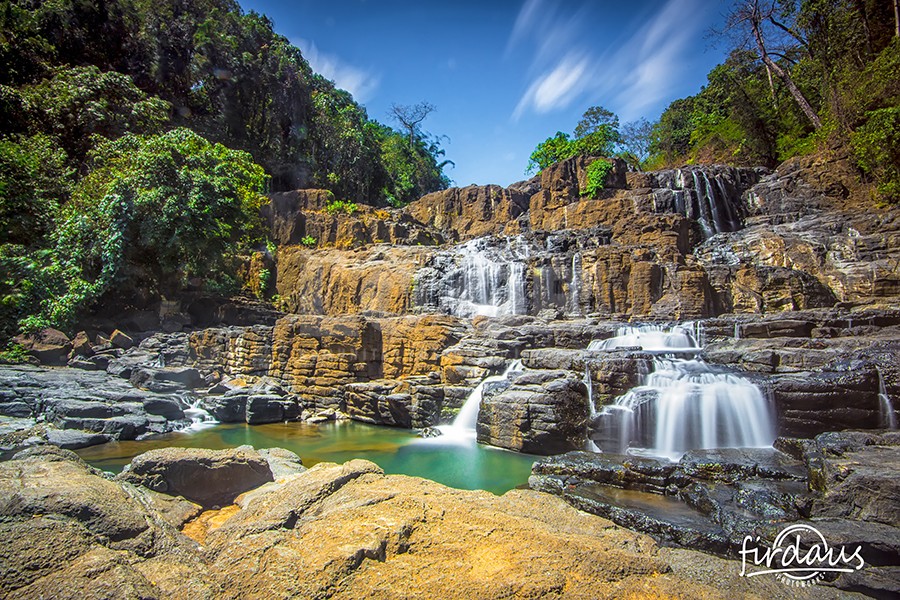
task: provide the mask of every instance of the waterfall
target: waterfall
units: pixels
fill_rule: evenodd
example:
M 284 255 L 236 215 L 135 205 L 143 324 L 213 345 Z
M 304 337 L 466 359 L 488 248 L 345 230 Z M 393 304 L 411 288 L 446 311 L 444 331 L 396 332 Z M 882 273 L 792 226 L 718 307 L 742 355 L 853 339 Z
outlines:
M 445 313 L 463 317 L 470 317 L 478 315 L 493 316 L 526 313 L 527 309 L 525 290 L 526 266 L 529 255 L 527 243 L 519 237 L 505 239 L 505 244 L 498 238 L 485 237 L 471 240 L 437 256 L 430 265 L 417 272 L 415 288 L 415 305 L 436 308 Z
M 589 420 L 592 421 L 597 415 L 597 411 L 593 396 L 593 385 L 589 365 L 585 364 L 585 371 L 584 382 L 587 389 L 587 395 L 589 414 Z
M 879 391 L 878 395 L 879 399 L 880 423 L 880 427 L 892 430 L 898 429 L 896 415 L 891 400 L 889 396 L 880 370 L 877 370 L 879 385 Z
M 677 460 L 690 449 L 730 447 L 770 447 L 775 437 L 774 419 L 769 403 L 758 387 L 745 378 L 710 366 L 701 360 L 672 358 L 677 354 L 697 351 L 700 329 L 692 322 L 665 329 L 658 326 L 623 327 L 618 337 L 595 344 L 599 350 L 636 346 L 657 354 L 653 362 L 653 371 L 643 376 L 642 384 L 630 390 L 600 412 L 597 421 L 602 446 L 606 451 L 653 455 Z
M 474 440 L 476 435 L 476 429 L 479 411 L 485 388 L 489 384 L 507 380 L 510 373 L 522 370 L 522 360 L 516 359 L 509 364 L 502 374 L 487 377 L 480 382 L 468 396 L 452 424 L 438 427 L 442 434 L 441 438 L 436 439 L 449 438 L 459 440 Z
M 700 333 L 699 324 L 695 322 L 687 322 L 682 324 L 669 327 L 658 325 L 622 326 L 618 329 L 615 337 L 604 340 L 592 340 L 588 346 L 588 350 L 609 350 L 628 347 L 639 347 L 644 351 L 654 353 L 691 353 L 700 351 L 699 340 Z
M 668 211 L 677 213 L 697 221 L 705 239 L 718 233 L 736 231 L 742 227 L 741 219 L 742 211 L 739 186 L 740 176 L 736 169 L 717 166 L 701 168 L 678 169 L 673 172 L 661 172 L 658 177 L 661 186 L 671 191 L 671 195 L 654 192 L 654 209 L 660 212 Z
M 178 395 L 179 402 L 184 406 L 183 411 L 186 418 L 190 420 L 191 424 L 184 429 L 190 431 L 198 431 L 210 427 L 219 423 L 212 415 L 201 406 L 201 399 L 193 397 L 189 394 Z
M 569 292 L 570 300 L 569 313 L 573 315 L 581 315 L 580 302 L 581 268 L 581 258 L 580 253 L 576 251 L 572 254 L 571 273 L 571 278 L 569 284 Z

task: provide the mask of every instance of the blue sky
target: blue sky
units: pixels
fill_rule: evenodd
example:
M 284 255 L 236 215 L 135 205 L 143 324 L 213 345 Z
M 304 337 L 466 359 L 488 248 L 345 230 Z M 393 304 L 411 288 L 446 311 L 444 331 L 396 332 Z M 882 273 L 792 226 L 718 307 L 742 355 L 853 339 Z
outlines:
M 449 137 L 444 142 L 446 157 L 457 164 L 445 171 L 456 185 L 499 183 L 505 185 L 524 179 L 529 155 L 537 144 L 558 131 L 570 133 L 586 108 L 599 104 L 618 114 L 623 123 L 643 117 L 654 121 L 672 100 L 699 92 L 709 70 L 724 59 L 723 48 L 714 46 L 706 33 L 723 21 L 723 0 L 651 0 L 611 1 L 521 0 L 513 2 L 488 0 L 414 1 L 386 0 L 239 0 L 244 9 L 264 13 L 274 21 L 276 31 L 297 45 L 315 70 L 351 92 L 373 118 L 393 126 L 387 113 L 392 103 L 410 104 L 425 100 L 438 108 L 423 124 L 424 131 Z

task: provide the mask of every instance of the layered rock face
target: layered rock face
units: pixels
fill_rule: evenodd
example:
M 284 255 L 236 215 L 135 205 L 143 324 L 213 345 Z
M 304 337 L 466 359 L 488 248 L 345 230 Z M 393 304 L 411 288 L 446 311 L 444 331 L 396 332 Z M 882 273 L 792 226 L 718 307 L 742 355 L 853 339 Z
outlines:
M 846 161 L 816 157 L 790 160 L 775 172 L 719 166 L 693 167 L 648 173 L 626 173 L 624 164 L 617 160 L 597 198 L 584 196 L 586 168 L 594 158 L 576 157 L 543 170 L 539 178 L 503 189 L 496 186 L 471 186 L 432 193 L 401 210 L 377 211 L 363 206 L 357 216 L 323 214 L 324 191 L 304 190 L 273 198 L 267 213 L 274 237 L 287 245 L 278 255 L 278 293 L 291 311 L 333 315 L 368 310 L 394 313 L 425 310 L 468 316 L 476 314 L 537 314 L 548 310 L 571 316 L 588 314 L 675 319 L 707 317 L 725 313 L 767 313 L 833 306 L 837 302 L 868 302 L 898 297 L 900 280 L 895 268 L 900 240 L 900 210 L 868 205 Z M 336 249 L 328 252 L 291 249 L 307 221 L 326 217 L 334 222 L 323 239 Z M 341 249 L 380 242 L 390 242 L 396 247 L 352 253 Z M 375 221 L 383 224 L 381 238 L 370 232 Z
M 196 517 L 201 508 L 177 496 L 158 493 L 140 485 L 105 479 L 68 451 L 48 448 L 30 450 L 0 464 L 0 551 L 5 566 L 0 575 L 0 588 L 8 598 L 267 598 L 276 597 L 385 598 L 408 597 L 484 598 L 519 597 L 612 598 L 631 597 L 776 598 L 799 597 L 774 579 L 753 582 L 739 576 L 741 564 L 686 551 L 675 552 L 658 547 L 649 537 L 618 528 L 609 521 L 577 511 L 558 498 L 534 491 L 516 490 L 499 497 L 483 492 L 453 490 L 423 479 L 384 475 L 375 464 L 358 460 L 341 465 L 322 463 L 304 472 L 296 470 L 238 497 L 235 505 Z M 171 479 L 178 462 L 154 460 L 163 479 Z M 227 457 L 221 464 L 196 464 L 195 475 L 230 464 Z M 816 597 L 836 597 L 822 587 Z M 197 482 L 186 494 L 203 487 Z
M 226 391 L 221 397 L 208 398 L 219 420 L 255 422 L 250 418 L 251 411 L 272 413 L 256 418 L 255 423 L 295 419 L 305 409 L 335 409 L 364 421 L 408 427 L 424 427 L 437 422 L 443 400 L 441 390 L 434 387 L 440 380 L 441 352 L 458 340 L 465 327 L 455 319 L 439 316 L 413 316 L 390 318 L 298 316 L 285 316 L 273 326 L 203 330 L 191 335 L 191 345 L 200 369 L 234 378 L 268 378 L 288 394 L 243 393 L 239 390 Z

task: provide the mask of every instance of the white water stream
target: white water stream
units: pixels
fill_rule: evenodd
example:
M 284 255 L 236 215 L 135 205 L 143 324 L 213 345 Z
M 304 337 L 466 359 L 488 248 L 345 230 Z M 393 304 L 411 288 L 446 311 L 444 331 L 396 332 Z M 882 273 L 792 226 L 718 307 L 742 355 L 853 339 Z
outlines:
M 711 367 L 701 360 L 674 358 L 675 355 L 698 352 L 700 331 L 693 323 L 666 328 L 655 326 L 623 327 L 617 337 L 597 343 L 592 342 L 591 349 L 600 350 L 637 346 L 656 354 L 653 371 L 645 375 L 641 384 L 616 399 L 615 403 L 602 409 L 597 418 L 598 426 L 594 438 L 602 440 L 600 445 L 604 451 L 662 456 L 676 461 L 690 449 L 730 447 L 770 447 L 775 437 L 774 417 L 768 402 L 758 387 L 743 377 Z

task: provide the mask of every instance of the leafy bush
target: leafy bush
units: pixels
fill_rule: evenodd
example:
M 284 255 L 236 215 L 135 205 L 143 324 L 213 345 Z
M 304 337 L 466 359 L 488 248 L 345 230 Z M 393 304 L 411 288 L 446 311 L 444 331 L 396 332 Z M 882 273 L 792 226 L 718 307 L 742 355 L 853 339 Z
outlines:
M 93 170 L 74 188 L 72 199 L 63 209 L 55 235 L 55 261 L 65 287 L 56 297 L 43 298 L 38 318 L 55 325 L 63 325 L 90 301 L 111 290 L 115 284 L 162 296 L 174 294 L 188 278 L 196 277 L 214 284 L 231 267 L 230 259 L 237 250 L 259 240 L 261 228 L 259 210 L 264 202 L 265 173 L 246 153 L 213 144 L 188 129 L 176 129 L 160 136 L 128 135 L 100 146 L 92 155 Z
M 868 120 L 851 135 L 851 142 L 857 163 L 862 170 L 875 178 L 878 183 L 877 188 L 880 195 L 886 200 L 893 202 L 900 201 L 900 106 L 880 109 L 867 113 Z
M 330 214 L 334 214 L 339 212 L 343 212 L 349 215 L 351 215 L 358 210 L 358 204 L 344 200 L 335 200 L 326 204 L 326 211 Z
M 314 237 L 309 235 L 305 235 L 300 241 L 301 244 L 305 246 L 310 248 L 315 247 L 317 243 L 317 239 Z
M 595 197 L 599 191 L 603 189 L 605 184 L 606 179 L 613 167 L 613 162 L 600 158 L 590 163 L 586 170 L 586 187 L 580 191 L 582 196 L 586 196 Z
M 46 134 L 28 137 L 20 136 L 0 140 L 0 244 L 9 243 L 30 246 L 40 244 L 52 225 L 58 205 L 66 201 L 71 189 L 71 182 L 74 172 L 67 164 L 67 155 Z

